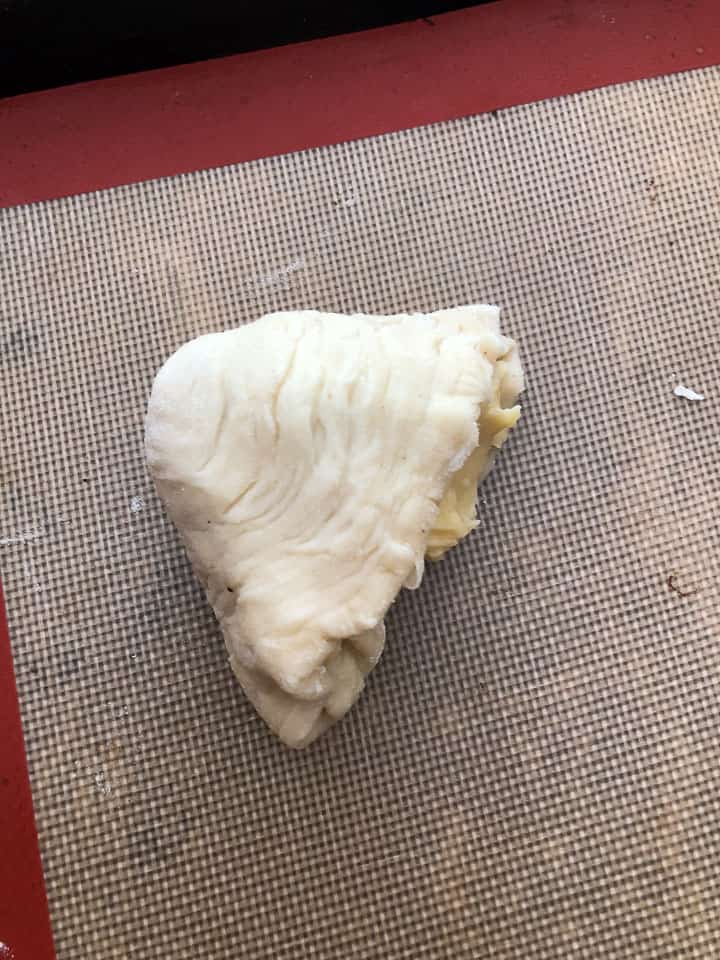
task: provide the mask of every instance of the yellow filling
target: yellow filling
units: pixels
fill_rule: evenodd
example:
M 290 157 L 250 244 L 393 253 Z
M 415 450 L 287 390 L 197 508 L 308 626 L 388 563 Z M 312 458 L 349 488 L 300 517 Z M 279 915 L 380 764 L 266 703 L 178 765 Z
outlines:
M 435 524 L 427 540 L 426 555 L 430 560 L 438 560 L 472 530 L 477 526 L 477 488 L 489 471 L 496 453 L 519 418 L 521 411 L 519 404 L 506 409 L 499 404 L 505 365 L 498 363 L 494 380 L 494 391 L 492 399 L 482 407 L 478 423 L 478 445 L 461 468 L 452 475 L 447 489 L 440 503 Z

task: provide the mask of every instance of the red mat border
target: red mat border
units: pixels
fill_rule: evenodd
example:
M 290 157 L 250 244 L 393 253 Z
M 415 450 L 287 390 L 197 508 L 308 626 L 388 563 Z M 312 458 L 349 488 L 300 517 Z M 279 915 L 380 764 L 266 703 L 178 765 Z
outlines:
M 615 83 L 720 63 L 720 16 L 716 0 L 499 0 L 494 4 L 377 30 L 0 100 L 0 208 L 309 148 L 483 112 Z
M 494 4 L 395 27 L 0 100 L 0 208 L 27 203 L 374 135 L 603 86 L 720 63 L 720 18 L 716 0 L 501 0 Z M 37 842 L 8 634 L 0 593 L 0 941 L 11 945 L 16 960 L 53 960 L 54 954 Z
M 0 584 L 0 945 L 0 960 L 51 960 L 55 957 L 32 804 L 9 637 L 4 607 L 2 589 Z

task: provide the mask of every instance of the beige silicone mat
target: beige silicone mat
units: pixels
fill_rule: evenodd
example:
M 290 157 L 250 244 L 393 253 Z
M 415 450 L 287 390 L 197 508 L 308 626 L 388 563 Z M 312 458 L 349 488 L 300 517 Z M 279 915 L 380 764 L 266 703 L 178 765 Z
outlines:
M 720 69 L 623 86 L 361 142 L 3 212 L 0 272 L 2 411 L 2 516 L 0 551 L 45 871 L 59 960 L 500 960 L 720 957 L 720 148 Z M 529 381 L 524 419 L 481 494 L 481 528 L 390 613 L 388 649 L 352 715 L 306 753 L 290 753 L 268 734 L 233 681 L 216 627 L 144 471 L 141 450 L 143 410 L 153 373 L 166 355 L 190 336 L 239 324 L 272 309 L 301 307 L 373 311 L 421 310 L 482 299 L 504 305 L 504 327 L 521 341 Z M 702 403 L 673 396 L 679 382 L 706 394 Z

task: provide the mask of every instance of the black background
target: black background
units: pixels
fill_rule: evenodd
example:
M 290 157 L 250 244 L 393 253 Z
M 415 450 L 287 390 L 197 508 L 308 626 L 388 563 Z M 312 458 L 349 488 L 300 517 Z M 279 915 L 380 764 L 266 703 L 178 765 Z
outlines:
M 99 0 L 0 0 L 0 97 L 75 82 L 199 60 L 384 25 L 390 23 L 423 18 L 473 5 L 466 2 L 444 2 L 440 0 L 360 0 L 350 3 L 317 0 L 293 2 L 289 0 L 234 0 L 123 0 L 117 3 Z

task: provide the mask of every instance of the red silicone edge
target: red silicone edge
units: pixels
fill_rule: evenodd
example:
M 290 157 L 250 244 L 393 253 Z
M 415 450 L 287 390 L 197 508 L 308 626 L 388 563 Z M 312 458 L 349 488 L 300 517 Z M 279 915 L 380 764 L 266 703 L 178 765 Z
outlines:
M 35 825 L 9 637 L 1 587 L 0 588 L 0 941 L 7 949 L 0 947 L 0 960 L 54 960 L 55 956 Z
M 423 21 L 17 97 L 0 102 L 0 208 L 263 157 L 460 117 L 615 83 L 720 63 L 720 16 L 716 0 L 501 0 L 485 5 Z

